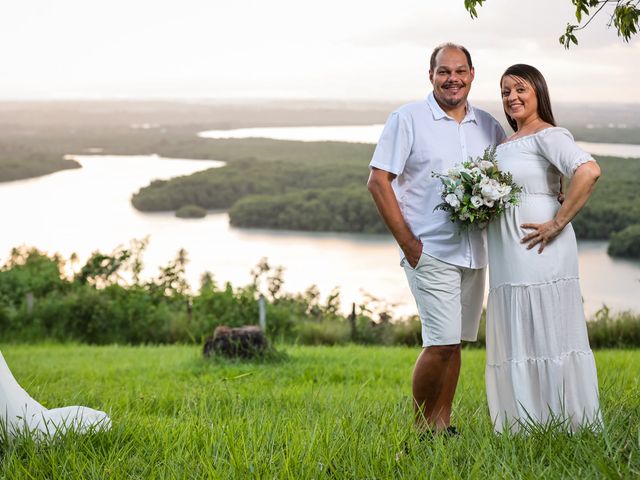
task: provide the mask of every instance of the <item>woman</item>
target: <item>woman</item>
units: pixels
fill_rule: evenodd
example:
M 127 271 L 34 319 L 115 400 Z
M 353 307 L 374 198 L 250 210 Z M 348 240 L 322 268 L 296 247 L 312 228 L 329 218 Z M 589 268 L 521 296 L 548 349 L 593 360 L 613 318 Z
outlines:
M 597 376 L 593 355 L 589 345 L 578 277 L 577 244 L 570 222 L 585 204 L 600 174 L 600 169 L 591 156 L 578 147 L 566 129 L 555 126 L 546 83 L 541 73 L 530 65 L 518 64 L 507 68 L 501 79 L 502 101 L 506 116 L 515 133 L 497 148 L 496 157 L 501 170 L 512 172 L 514 182 L 522 187 L 519 205 L 510 209 L 488 227 L 490 288 L 487 312 L 487 352 L 486 383 L 489 408 L 496 431 L 518 431 L 524 426 L 556 424 L 569 431 L 600 424 Z M 558 200 L 562 176 L 572 177 L 571 187 L 561 205 Z
M 108 430 L 112 424 L 106 413 L 89 408 L 79 406 L 60 408 L 49 410 L 30 397 L 26 391 L 22 389 L 13 376 L 0 351 L 0 425 L 3 433 L 13 437 L 22 433 L 33 435 L 37 437 L 50 436 L 69 430 L 73 430 L 80 433 L 98 430 Z M 0 433 L 0 438 L 5 436 Z

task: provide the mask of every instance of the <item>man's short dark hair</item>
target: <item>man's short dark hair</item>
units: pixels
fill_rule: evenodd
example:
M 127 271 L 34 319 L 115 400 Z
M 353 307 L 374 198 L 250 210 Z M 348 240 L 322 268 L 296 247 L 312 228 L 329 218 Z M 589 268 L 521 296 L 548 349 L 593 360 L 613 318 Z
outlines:
M 442 49 L 449 48 L 457 49 L 463 52 L 466 56 L 469 68 L 473 68 L 471 56 L 468 50 L 464 46 L 456 44 L 449 42 L 447 42 L 436 46 L 431 55 L 430 62 L 430 69 L 431 71 L 435 70 L 436 64 L 436 58 L 438 54 Z

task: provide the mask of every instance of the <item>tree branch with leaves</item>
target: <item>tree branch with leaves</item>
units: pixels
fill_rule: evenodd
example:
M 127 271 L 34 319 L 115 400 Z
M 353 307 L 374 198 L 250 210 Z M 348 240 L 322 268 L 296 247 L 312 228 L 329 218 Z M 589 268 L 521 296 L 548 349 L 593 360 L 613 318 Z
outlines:
M 640 0 L 570 0 L 575 8 L 575 13 L 577 24 L 568 22 L 564 34 L 559 37 L 559 42 L 567 49 L 573 44 L 578 45 L 578 40 L 575 33 L 586 28 L 592 21 L 599 14 L 608 7 L 610 17 L 606 27 L 614 26 L 618 34 L 625 42 L 629 42 L 630 38 L 638 33 L 640 14 Z M 464 6 L 472 18 L 478 18 L 477 8 L 482 6 L 486 0 L 464 0 Z M 583 23 L 583 18 L 589 18 Z

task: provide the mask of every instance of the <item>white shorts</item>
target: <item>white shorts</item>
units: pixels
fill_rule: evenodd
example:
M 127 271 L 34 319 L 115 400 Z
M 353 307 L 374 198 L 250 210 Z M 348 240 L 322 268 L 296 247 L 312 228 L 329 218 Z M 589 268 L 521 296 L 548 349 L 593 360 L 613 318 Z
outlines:
M 423 347 L 435 345 L 451 345 L 458 344 L 462 341 L 475 341 L 477 337 L 484 295 L 486 268 L 472 269 L 449 264 L 423 253 L 414 269 L 404 258 L 401 263 L 404 268 L 412 292 L 415 299 L 422 326 Z

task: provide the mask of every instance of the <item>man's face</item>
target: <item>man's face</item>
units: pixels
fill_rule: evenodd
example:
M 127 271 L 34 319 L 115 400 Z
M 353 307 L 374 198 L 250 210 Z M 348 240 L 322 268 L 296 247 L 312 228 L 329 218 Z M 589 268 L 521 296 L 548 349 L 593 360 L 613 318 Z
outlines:
M 455 48 L 444 48 L 437 54 L 435 69 L 429 72 L 430 79 L 434 89 L 434 95 L 440 104 L 452 108 L 465 104 L 470 90 L 471 84 L 474 78 L 474 69 L 469 67 L 466 56 L 463 51 Z

